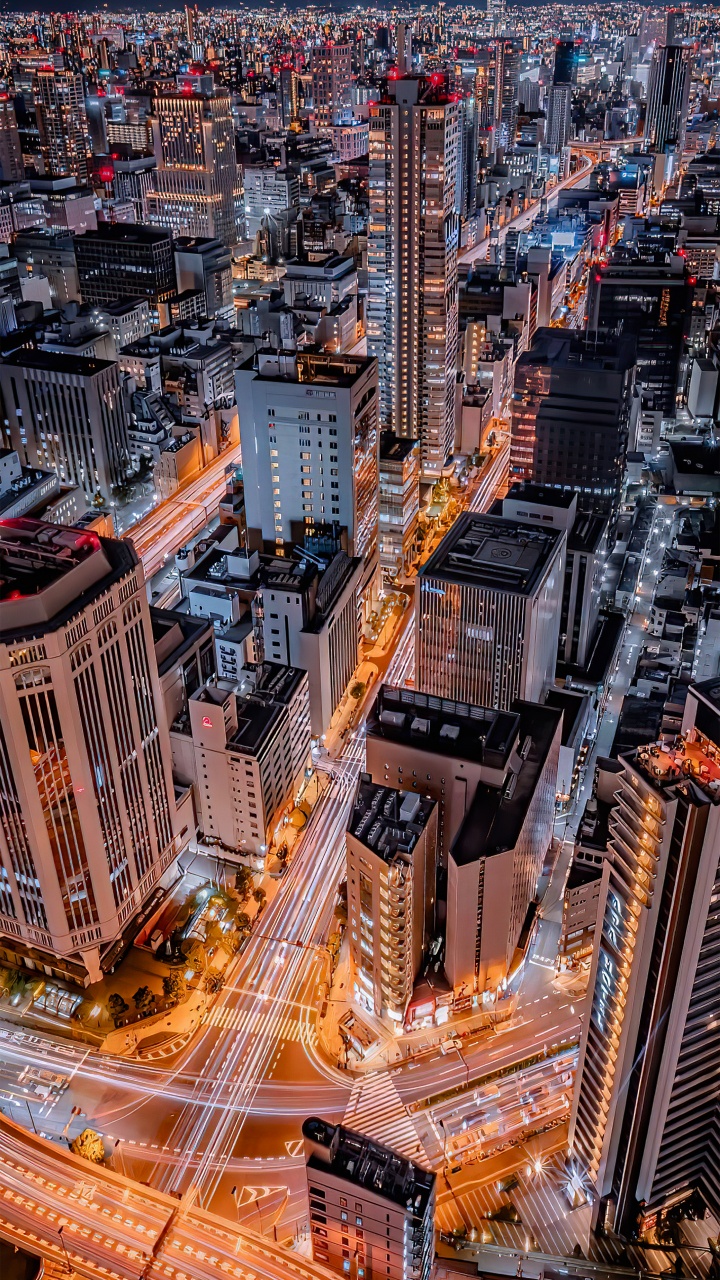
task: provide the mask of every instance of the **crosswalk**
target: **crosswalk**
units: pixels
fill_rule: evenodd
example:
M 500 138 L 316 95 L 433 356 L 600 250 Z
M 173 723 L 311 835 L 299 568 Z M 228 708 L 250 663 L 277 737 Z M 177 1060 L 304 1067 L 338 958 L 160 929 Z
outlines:
M 365 1135 L 397 1151 L 408 1158 L 418 1159 L 424 1155 L 418 1133 L 392 1081 L 386 1073 L 371 1072 L 355 1080 L 346 1109 L 343 1122 L 345 1126 Z
M 314 1046 L 317 1042 L 317 1034 L 315 1028 L 304 1020 L 298 1020 L 297 1011 L 289 1011 L 278 1027 L 276 1035 L 278 1041 L 296 1041 Z M 211 1025 L 227 1030 L 239 1031 L 245 1028 L 251 1020 L 257 1018 L 257 1011 L 223 1006 L 212 1010 L 207 1022 Z

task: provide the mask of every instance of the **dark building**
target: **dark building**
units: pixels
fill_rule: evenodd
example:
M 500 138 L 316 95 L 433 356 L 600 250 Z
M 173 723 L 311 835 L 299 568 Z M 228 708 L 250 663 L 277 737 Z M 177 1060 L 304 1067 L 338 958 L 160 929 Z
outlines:
M 116 223 L 103 225 L 76 238 L 75 245 L 79 282 L 83 300 L 94 306 L 102 306 L 127 298 L 145 298 L 155 312 L 177 292 L 172 238 L 169 231 L 131 224 Z
M 520 357 L 516 366 L 511 445 L 511 475 L 514 480 L 532 480 L 537 484 L 577 491 L 581 507 L 610 514 L 619 504 L 626 453 L 636 345 L 633 337 L 589 339 L 575 331 L 544 327 L 536 332 L 531 349 Z
M 663 250 L 644 251 L 624 246 L 615 250 L 608 264 L 591 271 L 587 301 L 588 331 L 607 330 L 635 336 L 637 343 L 637 380 L 642 386 L 643 405 L 666 414 L 674 414 L 680 359 L 685 335 L 692 311 L 694 279 L 688 275 L 685 259 Z
M 669 44 L 657 47 L 654 52 L 649 76 L 645 136 L 648 145 L 653 151 L 663 152 L 670 146 L 676 146 L 680 152 L 683 145 L 690 87 L 690 47 Z
M 576 65 L 576 51 L 574 39 L 561 39 L 556 42 L 553 76 L 553 84 L 570 84 L 574 82 Z

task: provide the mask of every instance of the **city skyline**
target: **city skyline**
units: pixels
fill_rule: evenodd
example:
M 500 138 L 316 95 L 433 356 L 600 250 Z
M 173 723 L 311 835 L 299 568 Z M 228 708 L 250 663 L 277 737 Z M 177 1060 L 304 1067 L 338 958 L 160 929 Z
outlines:
M 713 1280 L 720 1261 L 720 968 L 720 8 L 682 4 L 438 4 L 404 9 L 298 6 L 3 13 L 0 26 L 0 1238 L 34 1280 L 38 1266 L 89 1280 L 280 1280 L 453 1280 L 463 1274 L 612 1280 L 669 1274 Z

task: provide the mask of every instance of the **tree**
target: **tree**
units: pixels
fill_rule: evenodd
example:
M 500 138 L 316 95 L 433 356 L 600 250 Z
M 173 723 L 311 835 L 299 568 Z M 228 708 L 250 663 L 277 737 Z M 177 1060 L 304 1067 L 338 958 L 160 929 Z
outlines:
M 153 475 L 153 469 L 154 465 L 151 457 L 147 455 L 142 454 L 139 459 L 136 476 L 138 480 L 143 483 L 151 479 Z
M 235 925 L 237 929 L 241 934 L 245 935 L 249 933 L 251 928 L 251 920 L 247 913 L 243 912 L 237 912 L 235 919 Z
M 247 902 L 251 894 L 254 882 L 254 878 L 252 873 L 249 868 L 243 865 L 238 868 L 235 875 L 235 887 L 243 902 Z
M 107 1003 L 107 1007 L 116 1028 L 119 1026 L 124 1016 L 129 1010 L 129 1005 L 119 993 L 111 993 L 108 998 Z
M 206 946 L 213 950 L 223 943 L 224 937 L 224 933 L 218 921 L 214 920 L 210 920 L 205 925 L 205 942 Z
M 253 890 L 252 895 L 260 910 L 262 908 L 266 901 L 267 896 L 265 891 L 262 887 L 258 887 Z
M 166 999 L 174 1005 L 181 1003 L 186 998 L 188 989 L 183 972 L 178 971 L 174 971 L 162 978 L 163 993 Z
M 103 1138 L 97 1132 L 90 1128 L 85 1128 L 69 1145 L 71 1152 L 92 1162 L 100 1164 L 104 1161 L 105 1155 Z
M 205 989 L 209 994 L 213 994 L 219 991 L 224 984 L 224 975 L 219 972 L 212 972 L 207 974 L 204 981 Z
M 367 685 L 361 681 L 356 681 L 349 690 L 349 696 L 354 700 L 359 701 L 365 695 Z
M 134 994 L 132 998 L 137 1011 L 142 1018 L 148 1015 L 156 1004 L 156 996 L 148 986 L 141 986 Z

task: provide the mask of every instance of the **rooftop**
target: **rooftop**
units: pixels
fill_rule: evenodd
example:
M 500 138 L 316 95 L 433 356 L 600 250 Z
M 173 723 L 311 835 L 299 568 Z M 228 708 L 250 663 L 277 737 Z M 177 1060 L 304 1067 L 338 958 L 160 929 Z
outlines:
M 391 431 L 382 431 L 380 438 L 380 462 L 403 462 L 417 447 L 417 440 L 405 437 L 398 437 Z
M 511 772 L 501 787 L 480 782 L 451 847 L 451 856 L 456 865 L 460 866 L 513 849 L 519 838 L 540 777 L 562 719 L 562 711 L 519 700 L 512 705 L 522 713 L 522 742 L 520 766 L 516 772 Z
M 477 707 L 413 690 L 382 684 L 367 723 L 368 734 L 397 743 L 406 743 L 457 760 L 466 760 L 496 770 L 504 770 L 514 749 L 518 746 L 524 727 L 523 708 L 532 704 L 517 704 L 518 709 L 503 711 Z
M 327 1170 L 335 1176 L 376 1195 L 380 1196 L 411 1212 L 415 1218 L 423 1218 L 433 1196 L 436 1175 L 406 1159 L 393 1150 L 341 1125 L 334 1125 L 314 1117 L 306 1120 L 303 1125 L 303 1137 L 313 1146 L 322 1150 L 310 1152 L 307 1162 L 308 1170 Z
M 86 377 L 92 377 L 105 371 L 116 367 L 114 362 L 100 359 L 44 350 L 31 350 L 24 348 L 14 354 L 3 357 L 3 363 L 13 367 L 26 368 Z
M 63 626 L 79 613 L 95 598 L 137 566 L 137 557 L 130 543 L 122 540 L 100 538 L 94 533 L 23 517 L 0 520 L 0 639 L 7 644 L 18 638 L 28 638 Z
M 465 512 L 455 522 L 419 573 L 421 590 L 432 590 L 431 582 L 437 580 L 474 587 L 531 596 L 542 580 L 561 544 L 564 534 L 553 529 L 537 529 L 526 523 L 501 517 Z
M 373 782 L 368 774 L 361 774 L 348 824 L 348 833 L 387 862 L 391 862 L 397 853 L 408 854 L 412 852 L 436 807 L 435 802 L 414 793 L 402 792 Z

